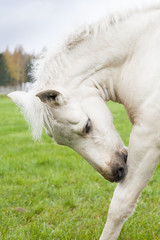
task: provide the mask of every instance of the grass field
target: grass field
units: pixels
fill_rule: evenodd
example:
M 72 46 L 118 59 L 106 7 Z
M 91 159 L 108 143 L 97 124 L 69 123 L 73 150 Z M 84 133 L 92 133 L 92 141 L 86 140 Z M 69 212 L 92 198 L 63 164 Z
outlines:
M 27 126 L 18 110 L 12 102 L 6 97 L 0 97 L 0 240 L 97 240 L 100 236 L 106 220 L 109 204 L 116 185 L 106 181 L 84 160 L 80 156 L 70 149 L 66 147 L 59 146 L 53 143 L 51 139 L 44 134 L 42 142 L 33 142 Z M 130 217 L 123 227 L 119 240 L 160 240 L 160 190 L 159 186 L 160 180 L 160 166 L 158 166 L 153 178 L 143 192 L 134 215 Z M 115 125 L 125 143 L 128 144 L 131 127 L 123 107 L 117 104 L 109 103 L 109 106 L 113 113 Z

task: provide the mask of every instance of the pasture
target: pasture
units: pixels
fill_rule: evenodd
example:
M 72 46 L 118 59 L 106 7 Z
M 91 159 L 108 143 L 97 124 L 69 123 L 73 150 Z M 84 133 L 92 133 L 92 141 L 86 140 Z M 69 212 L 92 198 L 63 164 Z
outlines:
M 0 210 L 0 240 L 83 240 L 97 240 L 101 234 L 107 217 L 107 213 L 111 198 L 116 185 L 107 181 L 98 173 L 84 160 L 72 150 L 68 148 L 54 144 L 50 138 L 43 133 L 42 142 L 33 142 L 31 135 L 25 122 L 23 117 L 8 97 L 0 97 Z M 131 216 L 125 224 L 120 235 L 119 240 L 160 240 L 160 166 L 159 164 L 152 179 L 142 193 L 140 200 L 133 216 Z M 128 145 L 129 137 L 131 126 L 124 108 L 120 105 L 109 102 L 109 106 L 113 114 L 115 125 L 125 144 Z

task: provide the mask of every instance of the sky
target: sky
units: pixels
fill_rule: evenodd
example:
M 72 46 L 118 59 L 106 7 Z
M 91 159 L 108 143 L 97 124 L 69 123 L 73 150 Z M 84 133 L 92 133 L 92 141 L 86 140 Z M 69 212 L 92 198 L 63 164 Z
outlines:
M 17 46 L 23 46 L 23 47 L 27 53 L 39 53 L 44 47 L 55 46 L 65 38 L 67 34 L 71 32 L 78 26 L 88 23 L 94 22 L 99 19 L 108 14 L 106 13 L 112 12 L 119 10 L 131 9 L 137 7 L 139 8 L 143 6 L 150 5 L 154 3 L 160 2 L 160 0 L 91 0 L 0 0 L 0 52 L 4 51 L 7 46 L 11 52 Z

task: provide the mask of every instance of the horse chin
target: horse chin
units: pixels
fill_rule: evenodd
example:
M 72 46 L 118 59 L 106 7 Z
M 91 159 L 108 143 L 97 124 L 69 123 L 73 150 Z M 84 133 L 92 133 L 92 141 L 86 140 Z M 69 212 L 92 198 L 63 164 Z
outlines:
M 125 175 L 121 178 L 107 177 L 109 176 L 105 177 L 106 176 L 102 175 L 105 179 L 106 180 L 112 183 L 115 183 L 113 182 L 117 183 L 122 182 L 125 178 L 126 175 Z

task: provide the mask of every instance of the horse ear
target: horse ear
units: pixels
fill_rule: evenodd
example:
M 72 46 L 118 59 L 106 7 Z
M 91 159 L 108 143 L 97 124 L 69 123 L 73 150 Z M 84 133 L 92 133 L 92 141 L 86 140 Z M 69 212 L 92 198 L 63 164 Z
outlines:
M 11 98 L 14 103 L 18 106 L 22 108 L 24 108 L 29 100 L 29 94 L 27 92 L 21 91 L 16 91 L 9 93 L 7 96 Z
M 55 105 L 62 105 L 64 104 L 64 100 L 63 96 L 60 92 L 53 90 L 46 90 L 42 91 L 35 95 L 43 102 L 46 103 L 50 106 L 53 107 Z

